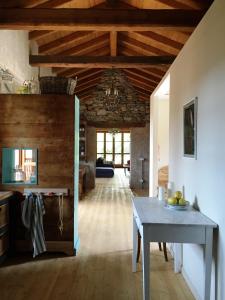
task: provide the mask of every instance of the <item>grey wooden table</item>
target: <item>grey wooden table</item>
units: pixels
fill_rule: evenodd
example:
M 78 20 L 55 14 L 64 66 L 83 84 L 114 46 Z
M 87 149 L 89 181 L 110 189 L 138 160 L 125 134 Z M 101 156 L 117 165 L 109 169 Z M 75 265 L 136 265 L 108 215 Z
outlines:
M 213 229 L 218 225 L 199 212 L 195 210 L 179 211 L 171 210 L 165 207 L 165 204 L 156 198 L 142 197 L 133 197 L 133 255 L 132 262 L 133 272 L 136 272 L 136 261 L 137 249 L 138 229 L 141 235 L 142 247 L 143 281 L 143 300 L 150 300 L 150 285 L 149 287 L 150 279 L 150 242 L 163 242 L 184 243 L 205 244 L 205 278 L 204 299 L 209 300 L 210 298 L 211 275 L 212 255 Z

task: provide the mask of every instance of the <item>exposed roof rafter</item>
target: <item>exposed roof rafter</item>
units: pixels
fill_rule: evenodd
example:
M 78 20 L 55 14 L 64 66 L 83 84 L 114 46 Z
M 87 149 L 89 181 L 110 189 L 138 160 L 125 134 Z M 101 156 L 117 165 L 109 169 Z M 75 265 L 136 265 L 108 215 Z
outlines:
M 204 15 L 205 11 L 189 10 L 178 10 L 174 9 L 162 10 L 163 9 L 154 10 L 134 9 L 136 10 L 116 9 L 108 9 L 104 10 L 100 9 L 46 9 L 30 8 L 26 9 L 0 9 L 0 29 L 35 30 L 68 30 L 85 31 L 89 30 L 104 31 L 148 31 L 152 28 L 168 28 L 173 29 L 178 27 L 184 29 L 196 26 Z
M 149 67 L 155 65 L 164 65 L 171 64 L 174 60 L 176 56 L 128 56 L 130 57 L 120 56 L 115 57 L 99 56 L 92 57 L 90 56 L 58 56 L 54 55 L 48 56 L 34 55 L 30 55 L 30 63 L 32 66 L 49 67 L 71 67 L 76 68 L 74 67 L 81 68 L 114 68 L 112 67 L 121 68 L 138 68 Z

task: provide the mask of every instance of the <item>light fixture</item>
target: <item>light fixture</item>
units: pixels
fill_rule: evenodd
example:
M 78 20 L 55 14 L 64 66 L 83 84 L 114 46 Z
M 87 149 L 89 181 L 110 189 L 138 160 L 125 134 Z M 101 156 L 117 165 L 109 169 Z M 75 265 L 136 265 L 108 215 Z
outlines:
M 106 91 L 106 96 L 111 96 L 118 97 L 119 93 L 117 88 L 115 87 L 113 82 L 112 80 L 111 87 L 107 88 Z
M 110 129 L 108 131 L 113 137 L 114 139 L 115 137 L 115 135 L 121 132 L 119 131 L 121 130 L 114 128 Z
M 117 87 L 117 83 L 116 76 L 117 75 L 116 71 L 112 69 L 110 73 L 108 75 L 108 86 L 105 90 L 105 99 L 106 109 L 110 111 L 112 111 L 116 110 L 117 107 L 119 102 L 119 91 Z

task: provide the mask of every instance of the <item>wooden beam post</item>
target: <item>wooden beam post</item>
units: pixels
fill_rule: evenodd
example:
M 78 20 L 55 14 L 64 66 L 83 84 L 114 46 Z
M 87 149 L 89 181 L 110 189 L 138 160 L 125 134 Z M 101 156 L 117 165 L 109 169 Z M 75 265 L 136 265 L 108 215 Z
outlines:
M 46 56 L 30 55 L 30 65 L 37 67 L 37 66 L 44 67 L 58 67 L 81 68 L 114 68 L 112 67 L 121 68 L 146 68 L 155 65 L 166 65 L 171 64 L 174 60 L 176 56 L 126 56 L 118 56 L 114 57 L 106 56 L 53 56 L 55 55 L 50 56 Z
M 0 29 L 29 30 L 48 30 L 89 31 L 87 30 L 96 31 L 148 31 L 153 28 L 160 28 L 175 29 L 179 28 L 183 30 L 190 28 L 196 27 L 199 22 L 205 14 L 206 10 L 192 10 L 160 9 L 156 10 L 148 9 L 104 9 L 67 9 L 61 8 L 57 9 L 35 8 L 27 8 L 23 9 L 17 8 L 19 9 L 0 9 Z
M 111 56 L 117 56 L 117 32 L 115 31 L 111 31 L 110 34 L 110 50 Z

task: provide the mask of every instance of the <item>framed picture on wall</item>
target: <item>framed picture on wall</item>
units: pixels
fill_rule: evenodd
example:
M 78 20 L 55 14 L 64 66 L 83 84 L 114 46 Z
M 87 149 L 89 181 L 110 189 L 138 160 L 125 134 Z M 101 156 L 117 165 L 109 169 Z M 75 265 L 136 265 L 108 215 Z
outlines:
M 184 135 L 184 155 L 185 157 L 189 157 L 197 159 L 197 97 L 185 105 L 184 106 L 183 117 L 184 123 L 183 122 L 184 131 L 183 129 Z

